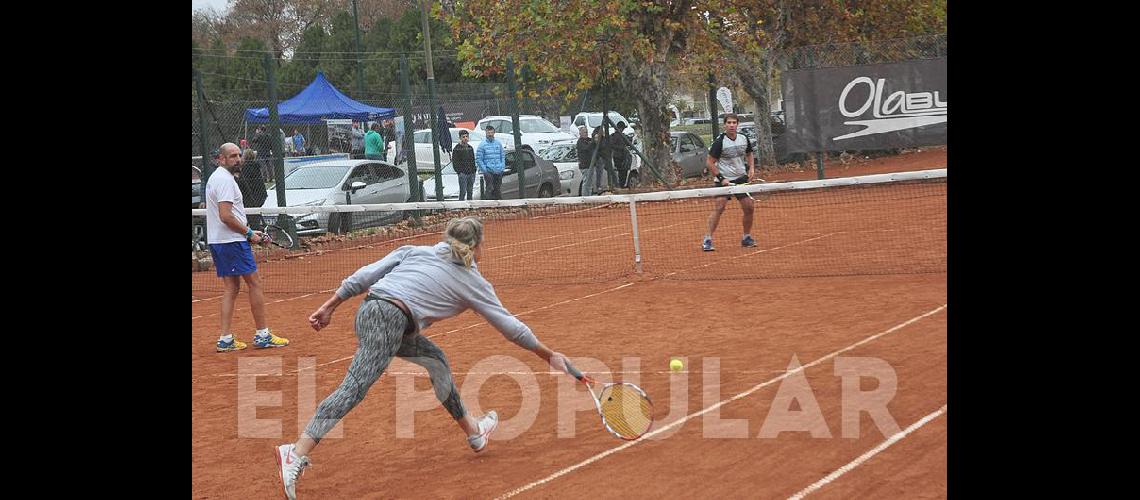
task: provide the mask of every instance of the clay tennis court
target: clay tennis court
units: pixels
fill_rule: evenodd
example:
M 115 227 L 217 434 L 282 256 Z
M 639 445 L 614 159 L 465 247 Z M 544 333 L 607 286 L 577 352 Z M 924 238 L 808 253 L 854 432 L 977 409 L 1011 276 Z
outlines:
M 628 380 L 642 386 L 654 400 L 655 430 L 636 442 L 622 442 L 603 430 L 586 390 L 511 343 L 472 312 L 438 323 L 423 332 L 446 352 L 468 409 L 476 415 L 496 409 L 502 422 L 484 453 L 472 453 L 458 427 L 434 400 L 425 371 L 398 358 L 359 404 L 311 455 L 314 465 L 297 484 L 298 497 L 317 498 L 681 497 L 787 498 L 795 495 L 921 498 L 946 496 L 947 313 L 945 187 L 938 196 L 926 188 L 896 188 L 892 195 L 761 200 L 756 225 L 757 248 L 739 247 L 740 211 L 733 200 L 721 221 L 715 253 L 700 252 L 699 239 L 711 200 L 686 210 L 647 205 L 639 215 L 643 272 L 633 271 L 629 239 L 609 237 L 628 226 L 628 211 L 597 209 L 573 226 L 556 217 L 527 219 L 525 232 L 501 221 L 489 221 L 483 268 L 507 308 L 530 326 L 539 338 L 600 380 Z M 339 265 L 317 264 L 317 257 L 269 262 L 262 268 L 266 288 L 300 274 L 317 292 L 274 291 L 266 298 L 270 327 L 292 342 L 284 349 L 216 353 L 219 294 L 196 291 L 192 309 L 192 496 L 196 498 L 260 498 L 281 496 L 273 446 L 294 441 L 316 405 L 340 383 L 355 348 L 353 316 L 362 296 L 340 306 L 331 325 L 318 334 L 305 321 L 350 272 L 394 249 L 393 245 L 340 250 Z M 884 431 L 867 411 L 843 418 L 857 391 L 874 392 L 883 381 L 882 369 L 845 388 L 837 369 L 869 359 L 887 366 L 896 389 L 885 405 L 895 425 Z M 829 438 L 804 431 L 759 437 L 775 402 L 777 411 L 821 414 Z M 244 290 L 238 298 L 233 331 L 247 342 L 254 329 Z M 685 371 L 669 373 L 670 357 L 686 359 Z M 415 405 L 414 426 L 396 411 Z M 416 390 L 416 403 L 398 399 L 397 391 Z M 438 234 L 400 243 L 431 244 Z M 596 270 L 589 280 L 559 279 Z M 538 251 L 543 265 L 519 256 Z

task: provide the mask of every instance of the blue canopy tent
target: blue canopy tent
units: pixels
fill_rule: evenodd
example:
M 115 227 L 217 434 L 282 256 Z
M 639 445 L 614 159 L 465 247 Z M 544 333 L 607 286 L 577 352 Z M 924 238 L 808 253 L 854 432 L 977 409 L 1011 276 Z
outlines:
M 395 117 L 395 109 L 370 106 L 354 100 L 338 91 L 320 71 L 312 83 L 292 98 L 278 104 L 280 123 L 287 124 L 323 125 L 326 119 L 351 119 L 363 122 Z M 269 108 L 248 108 L 245 114 L 246 121 L 250 123 L 269 123 Z

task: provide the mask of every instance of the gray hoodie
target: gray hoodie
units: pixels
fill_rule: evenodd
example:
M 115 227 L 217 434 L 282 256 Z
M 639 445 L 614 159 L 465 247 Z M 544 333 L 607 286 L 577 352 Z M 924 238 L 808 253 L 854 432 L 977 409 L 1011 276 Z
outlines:
M 361 268 L 343 281 L 336 294 L 342 301 L 370 290 L 373 295 L 394 297 L 404 302 L 416 322 L 416 331 L 420 332 L 435 322 L 455 316 L 470 308 L 483 317 L 509 340 L 529 350 L 537 346 L 538 341 L 528 326 L 513 316 L 503 307 L 492 286 L 479 272 L 475 263 L 470 269 L 452 260 L 449 245 L 443 241 L 433 246 L 402 246 L 378 261 Z

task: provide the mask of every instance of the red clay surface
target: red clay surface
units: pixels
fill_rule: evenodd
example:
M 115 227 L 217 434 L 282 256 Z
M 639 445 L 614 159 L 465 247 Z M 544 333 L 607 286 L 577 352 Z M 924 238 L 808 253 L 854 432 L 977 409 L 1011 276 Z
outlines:
M 583 299 L 623 284 L 615 283 L 564 286 L 518 286 L 499 289 L 505 305 L 528 323 L 547 344 L 573 357 L 595 358 L 612 370 L 622 370 L 623 358 L 640 359 L 639 372 L 617 377 L 641 384 L 655 400 L 657 428 L 779 376 L 795 356 L 804 365 L 946 304 L 945 274 L 723 281 L 646 281 Z M 311 455 L 317 466 L 299 484 L 300 496 L 325 498 L 496 497 L 623 444 L 603 431 L 585 393 L 581 391 L 572 438 L 558 436 L 558 383 L 570 383 L 567 376 L 533 375 L 539 391 L 537 419 L 512 439 L 492 441 L 487 452 L 476 455 L 467 448 L 463 434 L 440 407 L 417 413 L 413 438 L 396 438 L 395 393 L 399 375 L 384 375 L 361 404 L 343 420 L 343 439 L 327 438 Z M 298 359 L 315 358 L 313 405 L 339 385 L 355 345 L 351 324 L 358 298 L 342 306 L 330 327 L 318 334 L 305 326 L 305 317 L 326 298 L 322 295 L 269 305 L 272 327 L 293 342 L 285 349 L 214 353 L 212 345 L 217 333 L 217 314 L 192 321 L 192 496 L 196 498 L 266 498 L 278 493 L 272 446 L 294 440 L 298 431 Z M 817 438 L 791 431 L 770 439 L 757 437 L 780 384 L 774 383 L 721 408 L 721 419 L 745 419 L 747 438 L 704 437 L 709 418 L 693 418 L 663 439 L 650 439 L 526 492 L 535 497 L 565 496 L 638 497 L 684 496 L 787 497 L 820 479 L 887 439 L 864 413 L 858 438 L 841 436 L 841 379 L 834 375 L 834 358 L 804 370 L 832 437 Z M 901 429 L 946 404 L 946 318 L 944 310 L 841 354 L 845 356 L 883 359 L 897 374 L 897 392 L 887 407 Z M 945 497 L 945 427 L 936 420 L 822 490 L 881 497 Z M 506 354 L 537 373 L 548 371 L 539 360 L 512 345 L 470 312 L 432 326 L 426 333 L 447 352 L 461 390 L 476 362 L 480 373 L 522 370 L 488 357 Z M 280 431 L 265 438 L 239 436 L 238 404 L 252 401 L 248 393 L 239 398 L 238 363 L 263 358 L 277 362 L 285 375 L 264 376 L 255 381 L 257 391 L 277 391 L 280 403 L 256 409 L 257 419 L 277 419 Z M 521 388 L 509 375 L 495 375 L 465 402 L 473 413 L 495 408 L 504 420 L 499 433 L 507 431 L 523 403 Z M 240 338 L 247 341 L 253 329 L 243 294 L 234 322 Z M 701 394 L 713 384 L 701 373 L 717 357 L 720 387 L 706 399 Z M 686 357 L 689 374 L 669 375 L 664 371 L 671 356 Z M 680 377 L 687 381 L 687 399 L 675 394 L 670 380 Z M 397 359 L 389 372 L 406 373 L 419 370 Z M 216 303 L 198 303 L 192 313 L 216 313 Z M 426 376 L 415 379 L 417 390 L 430 390 Z M 609 481 L 617 471 L 629 472 L 618 486 Z
M 603 379 L 639 383 L 655 401 L 656 430 L 748 390 L 756 390 L 719 408 L 597 460 L 598 455 L 627 444 L 604 431 L 584 389 L 512 344 L 471 311 L 434 325 L 424 332 L 446 352 L 468 409 L 476 414 L 495 408 L 502 422 L 486 451 L 477 455 L 468 448 L 462 432 L 430 394 L 430 384 L 420 368 L 397 358 L 361 403 L 342 422 L 343 438 L 328 437 L 311 454 L 314 465 L 298 483 L 298 498 L 496 498 L 592 459 L 596 460 L 521 492 L 520 497 L 710 497 L 787 498 L 886 441 L 892 429 L 881 430 L 866 412 L 845 435 L 842 408 L 852 400 L 836 373 L 837 359 L 870 358 L 888 366 L 898 387 L 885 408 L 901 430 L 946 405 L 947 355 L 945 248 L 945 198 L 920 196 L 901 233 L 887 216 L 893 207 L 855 199 L 831 210 L 792 214 L 798 205 L 787 205 L 786 225 L 770 209 L 758 249 L 741 249 L 729 235 L 738 231 L 739 208 L 726 210 L 717 252 L 702 254 L 693 240 L 673 245 L 664 239 L 642 241 L 647 262 L 667 262 L 678 275 L 650 271 L 640 276 L 622 272 L 629 264 L 604 265 L 597 282 L 554 285 L 510 285 L 504 262 L 493 262 L 525 238 L 524 252 L 557 246 L 558 238 L 543 239 L 545 225 L 521 234 L 489 225 L 487 243 L 499 248 L 484 265 L 506 307 L 529 325 L 544 343 L 576 359 L 580 368 Z M 316 404 L 340 384 L 356 344 L 352 324 L 359 297 L 339 307 L 330 326 L 317 334 L 305 321 L 329 293 L 271 293 L 267 309 L 273 331 L 292 340 L 287 348 L 216 354 L 213 347 L 219 327 L 217 293 L 205 294 L 192 304 L 192 498 L 270 498 L 281 495 L 273 446 L 294 441 Z M 946 497 L 946 412 L 814 493 L 817 497 L 936 498 Z M 758 437 L 781 387 L 806 380 L 831 437 L 813 437 L 807 432 L 784 432 L 773 438 Z M 315 288 L 332 289 L 357 267 L 385 253 L 385 249 L 360 250 L 360 260 L 301 274 Z M 254 329 L 245 292 L 239 295 L 233 325 L 238 338 L 249 343 Z M 412 404 L 396 392 L 410 384 L 429 402 L 410 425 L 396 413 Z M 596 244 L 597 262 L 622 261 L 633 250 Z M 855 275 L 809 277 L 829 266 L 848 266 Z M 836 233 L 865 220 L 859 231 L 802 242 L 811 233 Z M 794 358 L 807 367 L 799 374 L 756 388 L 783 375 Z M 671 375 L 666 367 L 671 356 L 686 358 L 686 372 Z M 758 279 L 711 280 L 743 267 Z M 871 392 L 881 383 L 868 373 L 858 388 Z M 945 166 L 934 153 L 914 170 Z M 848 227 L 829 227 L 829 218 L 848 217 Z M 665 222 L 648 213 L 643 231 Z M 669 214 L 702 219 L 708 206 L 699 211 Z M 820 217 L 813 223 L 791 224 L 807 213 Z M 281 266 L 263 279 L 285 279 Z M 799 399 L 792 411 L 815 406 Z M 519 412 L 535 409 L 533 420 Z M 891 231 L 873 230 L 884 222 Z

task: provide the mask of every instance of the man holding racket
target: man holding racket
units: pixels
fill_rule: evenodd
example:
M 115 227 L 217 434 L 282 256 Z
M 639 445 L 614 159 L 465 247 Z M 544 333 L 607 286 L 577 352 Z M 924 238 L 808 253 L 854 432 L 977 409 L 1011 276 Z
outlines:
M 308 455 L 328 431 L 361 401 L 395 356 L 427 368 L 437 398 L 463 431 L 472 450 L 482 452 L 498 423 L 497 412 L 491 411 L 477 419 L 467 412 L 455 387 L 447 358 L 441 349 L 421 333 L 430 325 L 472 308 L 510 341 L 532 352 L 558 370 L 568 372 L 566 357 L 541 343 L 529 328 L 504 308 L 491 285 L 481 274 L 476 264 L 482 254 L 483 224 L 477 217 L 455 218 L 448 223 L 444 241 L 431 246 L 402 246 L 374 263 L 364 266 L 345 279 L 335 293 L 308 318 L 312 328 L 318 331 L 330 324 L 334 310 L 351 297 L 367 292 L 355 316 L 355 329 L 358 345 L 345 378 L 339 387 L 320 403 L 300 438 L 294 443 L 279 445 L 275 451 L 286 498 L 295 499 L 297 478 L 310 464 Z
M 275 336 L 269 331 L 265 315 L 264 297 L 250 243 L 262 243 L 266 238 L 263 233 L 249 228 L 244 210 L 243 197 L 235 178 L 241 169 L 242 155 L 238 146 L 232 143 L 226 143 L 219 148 L 219 166 L 207 182 L 205 191 L 207 239 L 217 274 L 224 282 L 225 290 L 221 304 L 221 334 L 216 347 L 218 353 L 246 349 L 246 344 L 233 338 L 231 324 L 236 299 L 243 279 L 249 287 L 250 305 L 257 331 L 254 337 L 254 345 L 260 348 L 283 347 L 290 343 L 287 339 Z
M 735 113 L 726 113 L 724 117 L 724 132 L 714 139 L 708 154 L 707 164 L 709 172 L 716 178 L 714 185 L 718 187 L 734 184 L 747 184 L 754 175 L 754 150 L 749 138 L 745 135 L 737 132 L 739 120 Z M 740 203 L 743 211 L 743 237 L 741 243 L 742 247 L 755 247 L 756 243 L 750 233 L 753 222 L 754 201 L 747 193 L 734 195 Z M 708 232 L 703 236 L 702 251 L 714 251 L 712 238 L 730 195 L 716 196 L 714 209 L 708 220 Z

